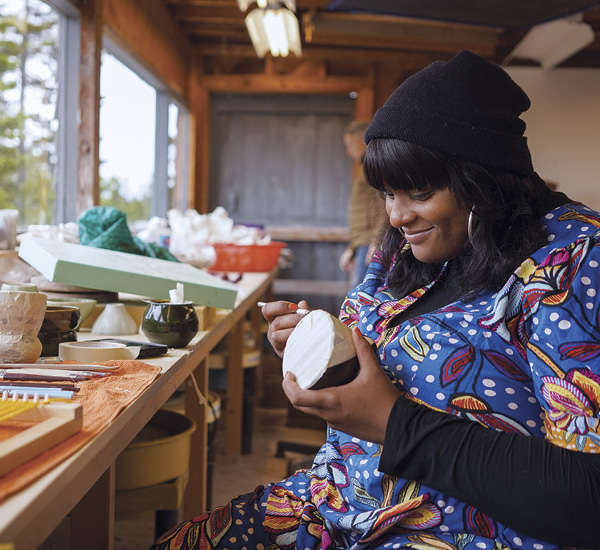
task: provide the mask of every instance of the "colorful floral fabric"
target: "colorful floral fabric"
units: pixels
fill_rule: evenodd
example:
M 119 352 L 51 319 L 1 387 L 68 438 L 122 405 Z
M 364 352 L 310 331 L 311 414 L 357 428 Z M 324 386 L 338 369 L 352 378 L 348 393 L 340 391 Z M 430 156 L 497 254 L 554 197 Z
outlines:
M 577 452 L 600 453 L 600 311 L 597 292 L 600 257 L 600 215 L 579 204 L 571 203 L 549 212 L 544 219 L 547 244 L 522 263 L 499 292 L 485 292 L 475 299 L 459 301 L 396 326 L 391 320 L 431 288 L 431 284 L 397 301 L 386 288 L 386 274 L 375 256 L 365 281 L 347 296 L 340 317 L 347 325 L 358 325 L 362 333 L 376 342 L 382 367 L 405 396 L 431 408 L 474 421 L 490 429 L 548 439 L 551 443 Z M 555 550 L 559 547 L 518 533 L 464 503 L 413 480 L 387 475 L 378 470 L 381 446 L 329 429 L 327 441 L 315 458 L 312 469 L 238 499 L 214 520 L 204 515 L 164 536 L 160 548 L 336 549 L 409 548 L 423 550 Z M 177 543 L 183 539 L 197 541 L 195 546 Z

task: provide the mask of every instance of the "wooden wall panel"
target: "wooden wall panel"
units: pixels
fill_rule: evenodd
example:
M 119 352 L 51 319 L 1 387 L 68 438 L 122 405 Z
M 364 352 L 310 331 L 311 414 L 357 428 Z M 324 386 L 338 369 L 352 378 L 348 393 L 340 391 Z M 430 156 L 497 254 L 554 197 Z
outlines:
M 159 0 L 105 0 L 104 19 L 107 31 L 111 38 L 150 68 L 177 93 L 187 100 L 189 93 L 190 56 L 192 45 L 178 27 L 165 7 Z
M 311 223 L 317 226 L 338 226 L 346 224 L 348 195 L 351 178 L 351 162 L 345 155 L 343 141 L 343 129 L 353 117 L 353 101 L 347 96 L 324 96 L 302 95 L 287 96 L 263 95 L 220 94 L 213 98 L 211 144 L 211 187 L 210 208 L 223 205 L 236 221 L 287 225 Z
M 263 94 L 283 95 L 296 94 L 316 95 L 323 94 L 334 94 L 345 95 L 358 90 L 358 97 L 355 106 L 354 117 L 370 118 L 373 113 L 373 88 L 369 78 L 352 76 L 314 76 L 267 74 L 244 75 L 240 74 L 214 75 L 203 75 L 198 61 L 192 70 L 198 74 L 190 81 L 197 82 L 201 89 L 192 89 L 191 94 L 201 98 L 194 102 L 197 121 L 197 139 L 196 150 L 197 154 L 195 192 L 195 198 L 191 206 L 201 212 L 207 212 L 210 207 L 209 190 L 211 186 L 211 165 L 214 160 L 211 156 L 211 96 L 216 93 Z

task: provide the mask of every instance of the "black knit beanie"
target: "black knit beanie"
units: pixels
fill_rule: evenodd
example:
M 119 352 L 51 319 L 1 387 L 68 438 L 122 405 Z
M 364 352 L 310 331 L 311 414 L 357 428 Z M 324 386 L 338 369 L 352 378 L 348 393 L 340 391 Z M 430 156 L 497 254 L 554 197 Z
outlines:
M 524 135 L 525 123 L 518 117 L 531 106 L 529 98 L 504 70 L 471 52 L 464 50 L 447 62 L 436 62 L 410 77 L 396 89 L 386 102 L 375 114 L 365 134 L 365 143 L 377 138 L 394 138 L 422 146 L 433 151 L 447 154 L 494 169 L 506 171 L 523 176 L 530 176 L 533 172 L 531 157 Z

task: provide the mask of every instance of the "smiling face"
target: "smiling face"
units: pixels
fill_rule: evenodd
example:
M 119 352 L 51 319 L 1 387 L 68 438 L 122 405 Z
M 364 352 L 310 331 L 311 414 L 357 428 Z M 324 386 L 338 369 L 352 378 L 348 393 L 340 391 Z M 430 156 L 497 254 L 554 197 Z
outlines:
M 460 252 L 468 239 L 467 227 L 469 212 L 459 206 L 454 195 L 447 188 L 437 189 L 431 187 L 424 190 L 415 190 L 409 191 L 389 189 L 386 193 L 386 210 L 390 219 L 390 224 L 402 233 L 411 246 L 414 257 L 418 260 L 425 263 L 441 263 L 456 257 Z

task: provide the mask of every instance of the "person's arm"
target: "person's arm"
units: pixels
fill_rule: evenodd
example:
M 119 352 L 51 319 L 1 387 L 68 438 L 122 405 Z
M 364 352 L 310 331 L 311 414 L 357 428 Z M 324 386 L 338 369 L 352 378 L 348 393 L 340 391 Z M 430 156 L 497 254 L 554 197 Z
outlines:
M 600 549 L 600 455 L 586 454 L 557 447 L 542 439 L 492 430 L 471 421 L 433 410 L 401 397 L 396 402 L 389 418 L 383 451 L 379 467 L 382 472 L 416 480 L 452 496 L 479 509 L 499 522 L 525 534 L 557 544 Z
M 352 247 L 348 246 L 344 250 L 340 256 L 339 262 L 339 266 L 342 271 L 350 272 L 353 268 L 353 263 L 355 251 Z

